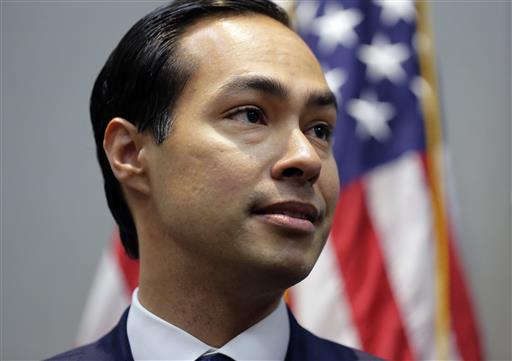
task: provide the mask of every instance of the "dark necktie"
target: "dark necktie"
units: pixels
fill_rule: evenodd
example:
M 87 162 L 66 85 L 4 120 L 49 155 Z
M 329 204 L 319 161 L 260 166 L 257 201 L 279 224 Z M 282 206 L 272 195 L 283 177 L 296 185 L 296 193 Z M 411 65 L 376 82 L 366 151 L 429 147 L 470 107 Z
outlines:
M 212 353 L 214 354 L 203 355 L 196 359 L 196 361 L 236 361 L 231 358 L 230 357 L 220 353 Z

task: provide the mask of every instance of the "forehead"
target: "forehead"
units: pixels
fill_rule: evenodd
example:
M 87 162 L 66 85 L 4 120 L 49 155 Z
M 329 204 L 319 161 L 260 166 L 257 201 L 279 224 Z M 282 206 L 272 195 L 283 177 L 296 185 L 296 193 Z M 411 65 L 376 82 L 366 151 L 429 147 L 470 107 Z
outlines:
M 285 84 L 298 93 L 314 90 L 325 90 L 327 86 L 321 67 L 311 51 L 298 35 L 284 25 L 269 17 L 260 15 L 244 15 L 207 19 L 201 21 L 187 29 L 180 42 L 180 52 L 186 62 L 189 61 L 194 64 L 194 71 L 187 87 L 192 87 L 196 91 L 206 92 L 213 91 L 232 78 L 245 75 L 257 75 L 275 79 Z

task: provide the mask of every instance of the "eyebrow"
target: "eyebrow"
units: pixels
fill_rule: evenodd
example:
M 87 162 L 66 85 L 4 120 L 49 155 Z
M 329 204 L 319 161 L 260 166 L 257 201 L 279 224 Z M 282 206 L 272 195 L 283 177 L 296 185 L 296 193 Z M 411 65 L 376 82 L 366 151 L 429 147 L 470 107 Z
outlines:
M 264 93 L 285 99 L 289 98 L 290 91 L 284 84 L 275 79 L 262 76 L 238 76 L 233 79 L 221 87 L 221 93 L 235 91 L 255 90 Z M 308 94 L 306 100 L 306 105 L 319 107 L 332 106 L 337 110 L 338 108 L 336 97 L 332 91 L 327 90 L 325 91 L 313 91 Z
M 332 91 L 328 90 L 327 91 L 317 92 L 313 92 L 308 95 L 306 104 L 309 106 L 316 106 L 318 107 L 331 106 L 338 110 L 337 100 L 335 95 Z
M 240 76 L 236 77 L 221 87 L 221 91 L 230 91 L 234 90 L 238 91 L 251 90 L 255 90 L 275 96 L 283 98 L 288 98 L 289 92 L 287 88 L 283 84 L 276 80 L 271 78 L 260 76 Z

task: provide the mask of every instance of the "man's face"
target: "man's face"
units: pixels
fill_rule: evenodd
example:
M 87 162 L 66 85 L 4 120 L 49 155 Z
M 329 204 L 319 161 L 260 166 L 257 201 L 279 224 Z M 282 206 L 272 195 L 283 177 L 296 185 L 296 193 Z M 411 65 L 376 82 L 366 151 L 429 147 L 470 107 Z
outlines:
M 175 117 L 170 135 L 162 144 L 149 147 L 147 155 L 151 185 L 151 203 L 156 221 L 155 235 L 160 233 L 176 254 L 187 255 L 197 263 L 268 281 L 282 287 L 287 287 L 305 277 L 314 265 L 327 237 L 339 191 L 338 171 L 331 150 L 330 133 L 336 122 L 336 111 L 332 94 L 329 90 L 318 62 L 299 37 L 281 24 L 267 17 L 255 15 L 204 20 L 188 29 L 181 40 L 180 55 L 197 65 L 174 110 Z

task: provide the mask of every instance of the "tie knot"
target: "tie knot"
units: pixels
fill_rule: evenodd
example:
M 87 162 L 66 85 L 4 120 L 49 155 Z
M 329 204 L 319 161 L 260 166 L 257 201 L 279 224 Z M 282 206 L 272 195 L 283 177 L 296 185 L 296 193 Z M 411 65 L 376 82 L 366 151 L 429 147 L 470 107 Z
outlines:
M 235 361 L 230 357 L 220 353 L 212 353 L 214 354 L 203 355 L 196 359 L 196 361 Z

